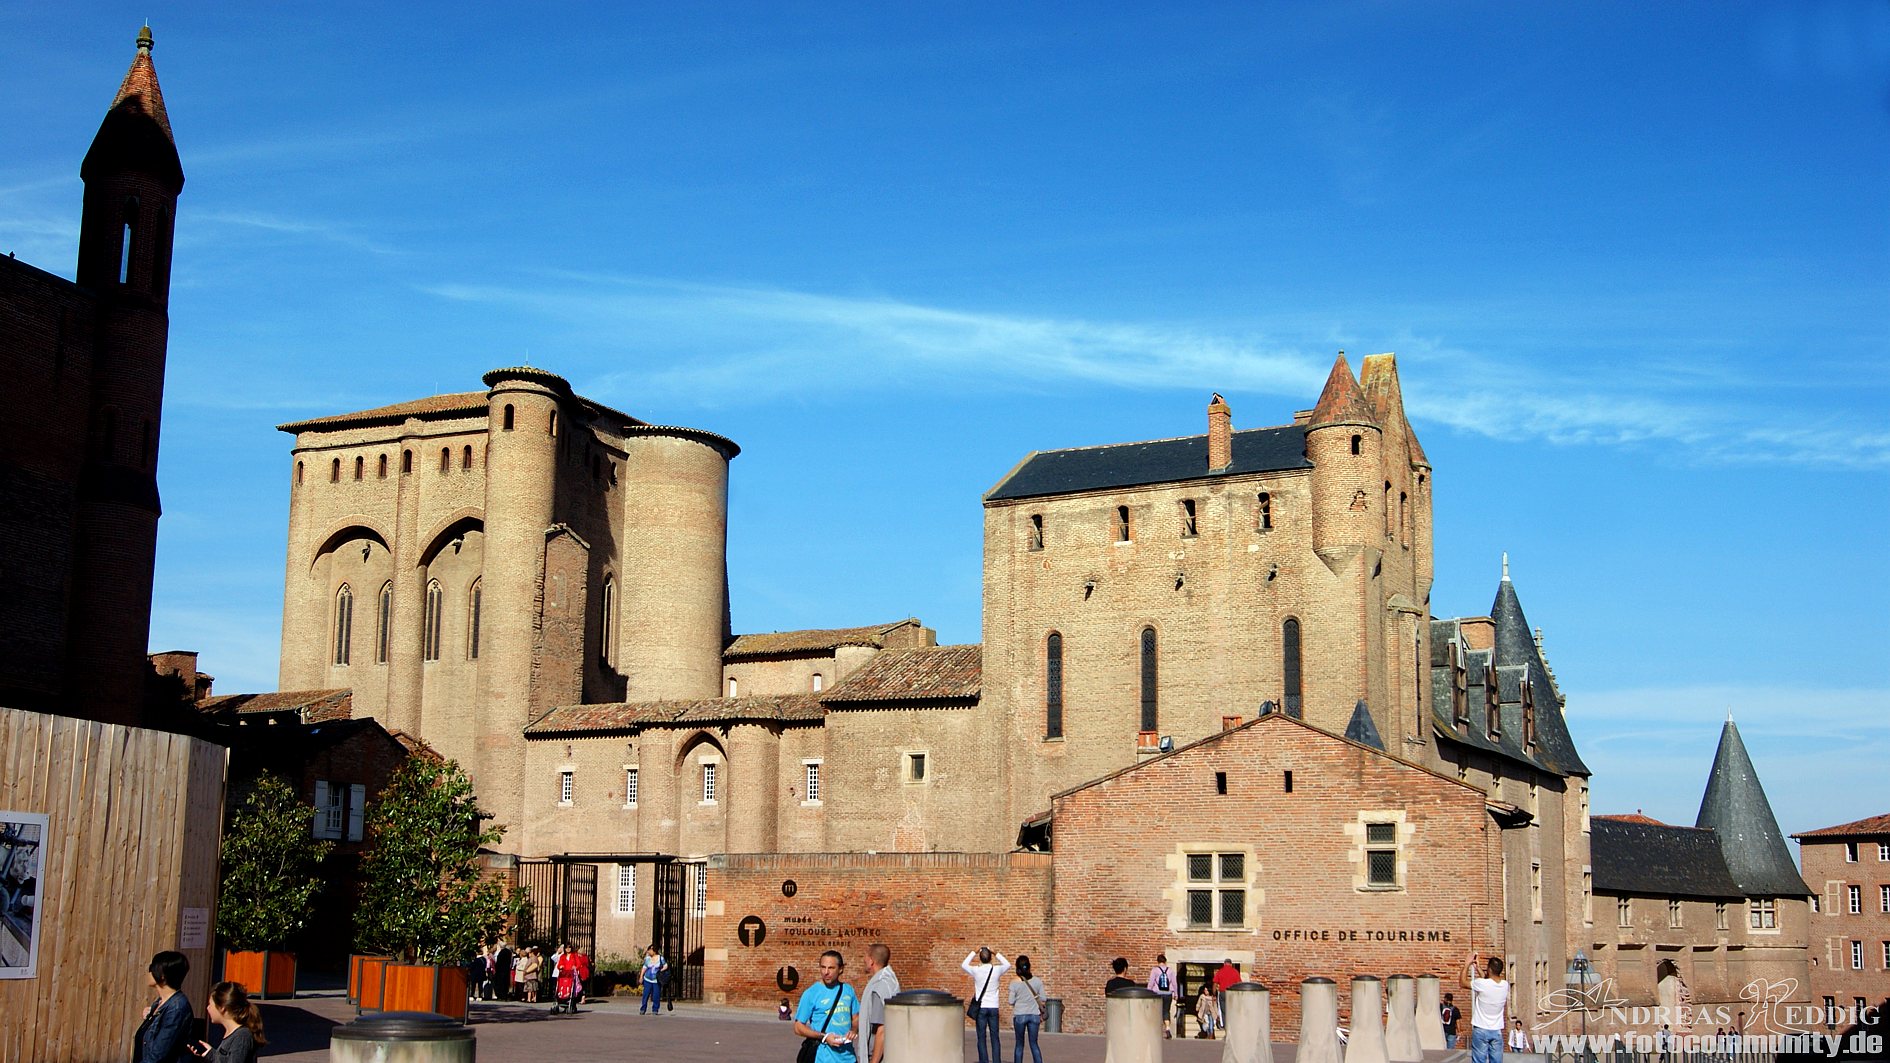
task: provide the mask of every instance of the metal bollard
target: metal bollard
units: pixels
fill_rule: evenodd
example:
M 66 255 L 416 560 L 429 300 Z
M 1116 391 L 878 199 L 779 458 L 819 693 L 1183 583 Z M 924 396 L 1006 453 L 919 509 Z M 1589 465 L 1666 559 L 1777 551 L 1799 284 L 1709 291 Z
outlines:
M 1223 995 L 1222 1004 L 1225 1020 L 1225 1045 L 1221 1063 L 1272 1063 L 1270 1009 L 1270 991 L 1260 983 L 1244 981 L 1229 987 Z
M 372 1013 L 331 1031 L 330 1058 L 338 1063 L 473 1063 L 476 1051 L 474 1030 L 457 1021 L 438 1014 L 417 1012 L 380 1012 Z
M 1441 999 L 1439 978 L 1434 975 L 1419 975 L 1416 980 L 1417 995 L 1415 1013 L 1419 1048 L 1424 1051 L 1440 1051 L 1446 1049 L 1441 1021 Z M 1460 1025 L 1467 1025 L 1467 1015 Z
M 1419 1040 L 1419 1015 L 1416 1009 L 1416 984 L 1409 975 L 1392 975 L 1387 980 L 1388 1007 L 1385 1028 L 1386 1054 L 1391 1063 L 1417 1063 L 1422 1057 L 1422 1047 Z M 1433 1011 L 1432 1025 L 1438 1024 Z
M 1351 1028 L 1344 1055 L 1345 1063 L 1387 1063 L 1384 1012 L 1383 984 L 1376 976 L 1362 975 L 1354 977 L 1351 983 Z
M 1302 981 L 1300 988 L 1301 1022 L 1295 1063 L 1342 1063 L 1340 1048 L 1337 1037 L 1337 1015 L 1336 984 L 1331 978 L 1313 977 Z
M 942 990 L 917 989 L 900 992 L 886 1001 L 885 1022 L 882 1034 L 886 1039 L 885 1060 L 898 1063 L 930 1063 L 937 1060 L 962 1058 L 965 1002 Z M 858 1054 L 864 1059 L 865 1046 L 863 1037 Z
M 1107 994 L 1105 1013 L 1105 1030 L 1106 1046 L 1104 1063 L 1162 1063 L 1164 1045 L 1159 994 L 1144 988 L 1123 988 Z

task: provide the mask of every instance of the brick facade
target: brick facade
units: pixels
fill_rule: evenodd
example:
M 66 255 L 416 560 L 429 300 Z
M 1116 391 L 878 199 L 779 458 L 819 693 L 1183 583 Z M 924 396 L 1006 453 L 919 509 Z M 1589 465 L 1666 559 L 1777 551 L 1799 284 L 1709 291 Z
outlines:
M 1859 1000 L 1890 1014 L 1890 813 L 1843 825 L 1797 834 L 1803 876 L 1816 895 L 1816 911 L 1807 914 L 1810 960 L 1810 997 L 1814 1007 L 1854 1010 Z M 1854 1024 L 1858 1019 L 1835 1014 L 1831 1023 L 1840 1028 Z

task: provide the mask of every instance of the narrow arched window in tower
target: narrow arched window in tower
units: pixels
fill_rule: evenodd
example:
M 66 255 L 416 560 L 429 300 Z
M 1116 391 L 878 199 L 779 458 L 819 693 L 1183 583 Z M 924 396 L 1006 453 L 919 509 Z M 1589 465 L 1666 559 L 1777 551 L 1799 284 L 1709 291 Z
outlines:
M 388 467 L 388 462 L 387 455 L 381 453 L 377 460 L 377 479 L 384 479 L 387 477 Z
M 402 475 L 411 474 L 413 465 L 413 453 L 411 449 L 403 451 L 401 467 Z
M 1390 540 L 1394 535 L 1394 515 L 1392 505 L 1392 484 L 1387 480 L 1384 484 L 1384 509 L 1385 537 Z
M 1350 438 L 1350 451 L 1353 456 L 1361 455 L 1362 451 L 1362 436 L 1358 434 L 1353 434 Z
M 299 486 L 304 482 L 305 462 L 298 460 L 296 464 L 294 480 L 295 484 Z
M 347 666 L 350 662 L 353 595 L 350 586 L 344 582 L 339 588 L 336 595 L 334 623 L 334 644 L 333 663 L 338 666 Z
M 730 676 L 727 681 L 727 696 L 731 698 L 738 696 L 738 682 L 736 677 Z
M 1282 625 L 1282 657 L 1283 699 L 1287 715 L 1296 718 L 1303 718 L 1301 658 L 1301 633 L 1300 622 L 1295 618 L 1287 618 Z
M 378 619 L 376 649 L 376 664 L 386 664 L 389 656 L 393 586 L 391 581 L 383 584 L 379 594 L 378 607 Z
M 422 641 L 423 661 L 435 661 L 439 659 L 440 651 L 443 604 L 443 593 L 440 583 L 434 579 L 427 584 L 422 631 Z
M 365 465 L 363 456 L 357 456 L 354 460 L 354 472 L 353 476 L 354 480 L 358 481 L 363 479 Z
M 1048 635 L 1046 642 L 1046 665 L 1045 738 L 1061 738 L 1063 734 L 1063 641 L 1060 633 L 1053 632 Z
M 470 587 L 468 605 L 468 629 L 467 652 L 468 659 L 477 660 L 479 656 L 480 644 L 480 629 L 482 598 L 482 582 L 476 579 Z
M 1192 499 L 1185 499 L 1180 501 L 1180 535 L 1184 538 L 1196 537 L 1198 529 L 1196 509 L 1196 501 Z
M 814 692 L 821 692 L 824 688 L 824 676 L 817 672 L 812 674 L 811 679 L 811 690 Z
M 449 472 L 451 463 L 451 452 L 450 447 L 442 447 L 440 453 L 439 468 L 439 472 L 443 474 Z
M 1409 516 L 1408 497 L 1406 492 L 1400 491 L 1398 497 L 1398 520 L 1400 531 L 1401 541 L 1408 545 L 1412 538 L 1412 529 Z
M 1028 549 L 1032 551 L 1041 551 L 1044 547 L 1044 523 L 1042 514 L 1032 514 L 1029 519 L 1030 523 L 1028 534 Z
M 331 474 L 330 479 L 331 483 L 339 483 L 341 460 L 337 457 L 331 460 Z
M 1140 730 L 1150 732 L 1158 730 L 1158 693 L 1157 635 L 1152 626 L 1142 629 L 1140 637 Z
M 463 449 L 462 458 L 462 470 L 470 470 L 473 466 L 473 449 L 470 445 L 466 445 Z
M 133 235 L 138 222 L 139 202 L 136 197 L 126 199 L 121 230 L 121 243 L 118 282 L 124 284 L 130 284 L 130 268 L 134 244 Z
M 1117 506 L 1116 511 L 1116 525 L 1117 541 L 1128 542 L 1131 538 L 1130 512 L 1128 506 Z
M 558 433 L 558 417 L 557 410 L 554 409 L 549 412 L 548 419 L 548 434 L 555 437 Z
M 503 406 L 502 419 L 502 429 L 506 431 L 511 431 L 514 427 L 515 410 L 513 404 L 507 404 Z
M 601 617 L 599 647 L 599 660 L 607 666 L 614 666 L 614 645 L 616 630 L 616 591 L 614 576 L 606 575 L 603 584 L 601 598 Z
M 1261 531 L 1271 530 L 1273 526 L 1272 505 L 1271 497 L 1269 492 L 1260 492 L 1258 496 L 1257 517 L 1256 528 Z

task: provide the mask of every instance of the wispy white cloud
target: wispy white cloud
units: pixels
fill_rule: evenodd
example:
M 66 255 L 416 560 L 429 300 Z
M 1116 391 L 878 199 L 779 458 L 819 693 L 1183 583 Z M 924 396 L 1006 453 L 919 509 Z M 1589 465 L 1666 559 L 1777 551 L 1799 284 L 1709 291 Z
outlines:
M 254 230 L 295 238 L 316 240 L 381 255 L 399 254 L 398 249 L 369 238 L 351 226 L 318 219 L 297 218 L 252 211 L 213 211 L 192 216 L 193 231 L 188 239 L 207 241 L 220 239 L 218 227 Z
M 763 401 L 806 390 L 852 387 L 1044 388 L 1078 383 L 1140 389 L 1211 388 L 1287 397 L 1309 405 L 1329 367 L 1333 347 L 1357 347 L 1360 337 L 1340 319 L 1261 321 L 1249 330 L 1027 316 L 933 307 L 887 297 L 827 295 L 760 286 L 707 285 L 634 277 L 561 273 L 531 284 L 433 284 L 422 289 L 443 299 L 500 306 L 549 319 L 567 343 L 590 344 L 600 353 L 622 349 L 627 336 L 648 350 L 667 346 L 694 352 L 688 361 L 597 373 L 583 383 L 597 398 L 706 403 Z M 1678 444 L 1697 460 L 1734 463 L 1790 462 L 1854 468 L 1890 468 L 1890 429 L 1861 427 L 1855 417 L 1818 411 L 1782 412 L 1745 393 L 1684 388 L 1663 368 L 1611 367 L 1605 375 L 1457 347 L 1434 336 L 1397 336 L 1409 410 L 1415 421 L 1493 437 L 1592 445 Z

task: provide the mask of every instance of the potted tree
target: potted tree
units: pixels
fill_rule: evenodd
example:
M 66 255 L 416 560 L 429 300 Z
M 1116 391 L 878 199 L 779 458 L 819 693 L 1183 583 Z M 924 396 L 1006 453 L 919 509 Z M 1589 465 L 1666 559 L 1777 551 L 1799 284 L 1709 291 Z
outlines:
M 430 1011 L 464 1020 L 467 1002 L 465 959 L 485 940 L 500 931 L 521 910 L 522 894 L 481 872 L 479 850 L 500 840 L 502 828 L 485 828 L 468 778 L 455 762 L 413 758 L 397 772 L 367 812 L 367 848 L 362 865 L 363 892 L 357 914 L 357 948 L 391 957 L 381 968 L 379 987 L 362 986 L 358 1005 L 364 1010 Z
M 262 998 L 294 997 L 296 981 L 296 955 L 288 948 L 293 937 L 310 921 L 321 882 L 317 869 L 333 843 L 311 841 L 309 825 L 315 812 L 282 777 L 263 773 L 233 815 L 221 848 L 222 881 L 216 928 L 224 947 L 224 978 L 242 984 Z

